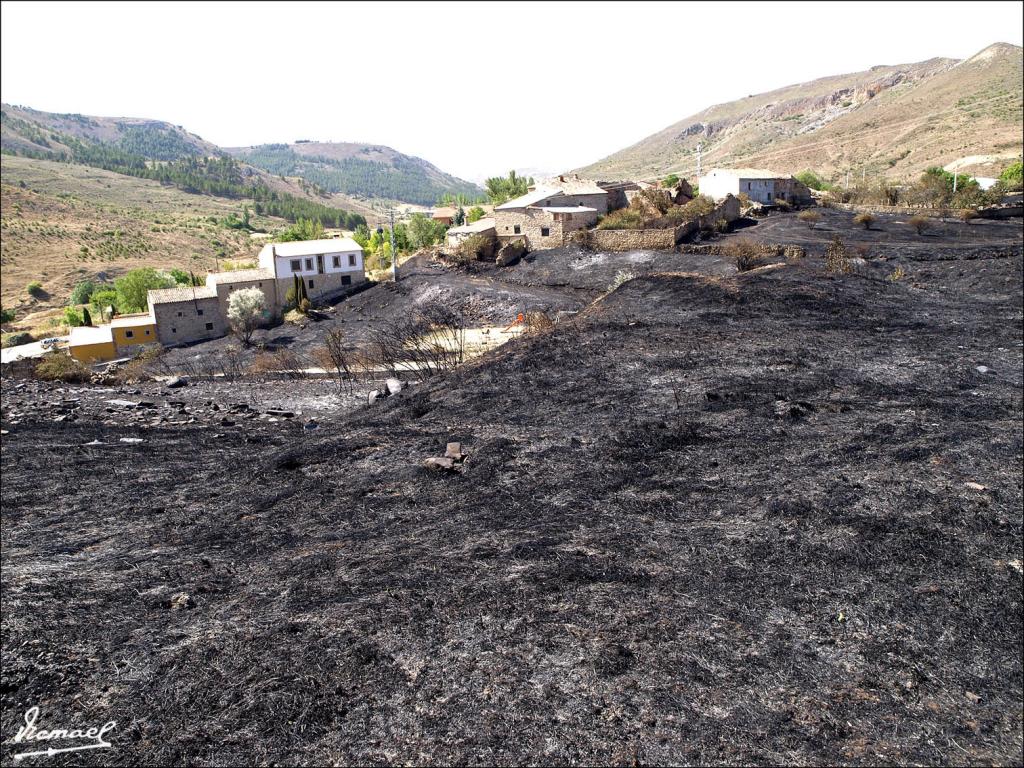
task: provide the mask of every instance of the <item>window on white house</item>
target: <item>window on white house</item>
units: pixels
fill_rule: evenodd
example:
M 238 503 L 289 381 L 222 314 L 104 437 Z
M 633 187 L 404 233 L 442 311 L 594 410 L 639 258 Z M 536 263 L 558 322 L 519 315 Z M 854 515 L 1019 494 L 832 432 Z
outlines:
M 348 257 L 349 266 L 352 267 L 356 266 L 356 255 L 354 254 L 349 254 Z
M 306 261 L 306 269 L 310 271 L 314 270 L 313 269 L 313 259 L 311 258 L 307 258 Z
M 202 309 L 197 309 L 197 314 L 198 316 L 202 316 L 204 314 L 204 310 Z
M 178 317 L 182 317 L 183 315 L 183 314 L 180 310 L 177 314 Z
M 301 260 L 297 259 L 294 259 L 290 261 L 291 272 L 301 272 Z
M 333 267 L 338 268 L 340 268 L 340 256 L 338 255 L 334 255 L 333 258 Z

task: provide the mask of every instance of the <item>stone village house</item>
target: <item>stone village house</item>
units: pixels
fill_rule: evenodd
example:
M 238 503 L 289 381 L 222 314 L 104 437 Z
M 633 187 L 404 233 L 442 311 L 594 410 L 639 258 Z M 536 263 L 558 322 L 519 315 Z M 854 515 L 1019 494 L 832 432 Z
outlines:
M 330 239 L 266 244 L 259 254 L 258 268 L 207 274 L 205 286 L 186 286 L 148 291 L 148 313 L 115 317 L 109 324 L 72 329 L 69 350 L 73 357 L 87 363 L 126 357 L 149 345 L 173 346 L 223 336 L 230 331 L 227 313 L 230 296 L 234 291 L 255 287 L 264 293 L 266 320 L 279 316 L 286 305 L 286 294 L 293 288 L 295 275 L 305 283 L 308 296 L 314 301 L 327 301 L 366 281 L 362 248 L 351 238 Z

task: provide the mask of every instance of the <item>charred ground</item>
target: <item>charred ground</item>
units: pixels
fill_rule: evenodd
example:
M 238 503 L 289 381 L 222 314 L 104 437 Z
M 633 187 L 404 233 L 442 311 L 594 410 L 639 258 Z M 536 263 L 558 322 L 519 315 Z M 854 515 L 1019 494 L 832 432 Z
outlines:
M 736 275 L 649 274 L 629 282 L 546 334 L 518 339 L 446 376 L 308 430 L 237 427 L 232 440 L 207 423 L 151 427 L 141 444 L 85 446 L 123 434 L 116 414 L 55 424 L 51 415 L 24 413 L 3 441 L 3 734 L 9 737 L 32 704 L 54 723 L 118 720 L 114 752 L 73 759 L 158 764 L 363 762 L 466 763 L 1019 763 L 1021 759 L 1022 619 L 1022 261 L 1019 242 L 969 254 L 938 250 L 906 280 L 886 279 L 891 265 L 829 276 L 817 258 Z M 421 466 L 456 439 L 469 455 L 460 473 L 433 473 Z

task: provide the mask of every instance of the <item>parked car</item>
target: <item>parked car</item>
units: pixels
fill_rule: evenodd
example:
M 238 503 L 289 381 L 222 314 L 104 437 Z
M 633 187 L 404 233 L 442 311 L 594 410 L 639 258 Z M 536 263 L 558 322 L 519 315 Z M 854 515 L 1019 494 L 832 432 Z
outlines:
M 43 348 L 48 349 L 53 348 L 59 345 L 62 339 L 55 337 L 48 338 L 42 339 L 40 343 Z

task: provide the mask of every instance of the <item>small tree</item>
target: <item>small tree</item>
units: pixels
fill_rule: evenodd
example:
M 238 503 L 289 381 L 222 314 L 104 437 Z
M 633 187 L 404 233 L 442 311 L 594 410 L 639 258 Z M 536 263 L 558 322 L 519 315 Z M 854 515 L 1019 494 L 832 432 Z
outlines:
M 474 206 L 467 212 L 466 217 L 467 223 L 473 223 L 485 217 L 485 213 L 484 209 L 478 206 Z
M 917 234 L 921 235 L 931 226 L 931 222 L 926 216 L 916 215 L 909 219 L 907 223 L 916 230 Z
M 69 298 L 69 303 L 75 305 L 87 304 L 95 290 L 95 284 L 91 281 L 83 281 L 76 284 Z
M 102 289 L 94 292 L 90 298 L 90 304 L 101 320 L 105 320 L 112 316 L 116 307 L 117 299 L 116 291 L 111 289 Z
M 258 288 L 246 288 L 234 292 L 229 296 L 227 316 L 233 329 L 246 347 L 250 344 L 252 335 L 263 316 L 265 305 L 264 293 Z
M 40 298 L 45 295 L 41 282 L 37 281 L 31 281 L 26 288 L 27 292 L 32 296 L 36 298 Z
M 854 223 L 862 226 L 866 230 L 870 230 L 876 219 L 873 215 L 867 212 L 863 212 L 856 215 L 853 219 Z
M 816 224 L 822 219 L 821 214 L 816 211 L 810 210 L 806 210 L 801 212 L 797 215 L 797 219 L 809 225 L 809 229 L 814 229 Z
M 335 328 L 328 331 L 325 337 L 325 345 L 318 357 L 325 368 L 333 369 L 339 388 L 342 388 L 344 381 L 353 381 L 352 364 L 352 355 L 346 347 L 344 333 L 339 329 Z
M 662 182 L 662 187 L 671 189 L 675 187 L 679 184 L 679 177 L 676 173 L 672 173 L 665 177 Z
M 977 218 L 978 214 L 976 210 L 970 208 L 966 208 L 959 211 L 958 215 L 961 220 L 966 224 L 970 224 L 973 219 Z

